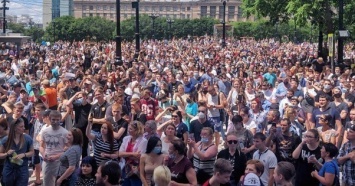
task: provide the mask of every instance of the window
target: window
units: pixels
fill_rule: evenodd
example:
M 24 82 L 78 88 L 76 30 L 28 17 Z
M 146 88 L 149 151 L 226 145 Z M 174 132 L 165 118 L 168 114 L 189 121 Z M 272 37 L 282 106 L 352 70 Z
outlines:
M 107 17 L 107 13 L 105 13 L 102 15 L 106 18 Z
M 100 17 L 100 13 L 97 13 L 96 16 L 99 17 Z
M 82 7 L 82 10 L 86 10 L 87 8 L 86 4 L 85 6 L 84 4 Z
M 183 11 L 185 11 L 185 7 L 181 7 L 181 11 L 185 12 Z
M 93 10 L 93 6 L 90 6 L 89 9 L 92 10 Z
M 87 15 L 88 14 L 84 13 L 83 12 L 82 17 L 86 17 Z
M 124 10 L 127 10 L 127 5 L 124 5 Z
M 144 10 L 147 11 L 149 11 L 149 6 L 144 6 Z
M 96 10 L 101 10 L 103 8 L 99 5 L 97 5 Z
M 159 11 L 164 11 L 164 9 L 161 5 L 159 8 Z
M 243 10 L 241 6 L 238 6 L 238 10 L 237 15 L 238 20 L 241 19 L 242 19 L 243 14 Z
M 124 18 L 127 18 L 127 14 L 124 14 Z
M 173 9 L 173 11 L 179 11 L 178 8 L 180 7 L 174 6 Z
M 228 19 L 234 19 L 235 13 L 235 6 L 228 6 Z
M 166 11 L 171 11 L 171 7 L 170 6 L 166 6 Z
M 201 11 L 200 16 L 202 17 L 206 17 L 207 15 L 207 6 L 201 6 Z
M 114 14 L 111 13 L 110 16 L 110 18 L 114 18 Z
M 175 15 L 174 13 L 173 18 L 176 19 L 177 17 L 176 13 Z
M 211 18 L 215 18 L 216 16 L 216 6 L 210 6 L 210 16 Z
M 111 11 L 115 11 L 115 7 L 112 5 L 111 4 L 110 9 Z
M 181 14 L 181 19 L 185 19 L 185 14 Z
M 219 19 L 223 19 L 224 6 L 223 8 L 223 6 L 219 6 Z
M 192 9 L 189 7 L 187 7 L 187 11 L 190 11 Z
M 104 5 L 103 8 L 104 10 L 108 10 L 108 6 L 106 5 Z
M 91 17 L 93 17 L 93 14 L 91 13 L 88 15 Z
M 156 7 L 154 6 L 152 6 L 152 11 L 155 11 L 156 9 Z
M 190 14 L 187 14 L 187 19 L 190 19 Z

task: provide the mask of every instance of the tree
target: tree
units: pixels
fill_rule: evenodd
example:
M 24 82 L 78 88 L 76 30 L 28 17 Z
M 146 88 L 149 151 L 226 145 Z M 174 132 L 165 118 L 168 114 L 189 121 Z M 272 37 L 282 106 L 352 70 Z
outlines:
M 7 28 L 11 30 L 12 30 L 13 33 L 24 33 L 25 29 L 24 25 L 17 23 L 8 22 L 7 24 Z
M 31 27 L 27 29 L 25 29 L 24 34 L 24 35 L 28 36 L 32 36 L 31 37 L 34 42 L 41 42 L 42 40 L 43 35 L 44 37 L 44 30 L 41 28 L 39 28 L 34 26 L 32 27 Z

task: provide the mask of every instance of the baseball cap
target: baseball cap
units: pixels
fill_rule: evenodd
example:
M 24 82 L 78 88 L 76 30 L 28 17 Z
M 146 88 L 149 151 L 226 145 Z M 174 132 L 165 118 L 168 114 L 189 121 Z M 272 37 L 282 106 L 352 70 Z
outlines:
M 244 186 L 259 186 L 261 185 L 260 180 L 260 179 L 256 174 L 252 173 L 248 173 L 244 178 L 243 183 Z

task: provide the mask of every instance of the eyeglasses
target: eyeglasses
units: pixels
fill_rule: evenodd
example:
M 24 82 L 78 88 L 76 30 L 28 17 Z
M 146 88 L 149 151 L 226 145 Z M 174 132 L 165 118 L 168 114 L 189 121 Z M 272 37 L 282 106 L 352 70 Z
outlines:
M 230 140 L 226 142 L 228 142 L 228 144 L 237 144 L 239 142 L 236 140 Z
M 172 118 L 177 118 L 179 116 L 176 115 L 172 115 Z
M 315 137 L 307 135 L 303 136 L 306 138 L 315 138 Z

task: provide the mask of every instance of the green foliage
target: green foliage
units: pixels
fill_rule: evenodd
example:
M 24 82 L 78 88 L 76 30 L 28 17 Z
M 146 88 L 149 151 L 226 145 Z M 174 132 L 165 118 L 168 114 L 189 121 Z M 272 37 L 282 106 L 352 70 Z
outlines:
M 288 40 L 283 39 L 282 42 L 289 41 L 293 41 L 296 39 L 297 42 L 310 41 L 312 37 L 315 38 L 315 30 L 311 31 L 312 29 L 310 25 L 306 25 L 301 27 L 295 26 L 294 22 L 271 24 L 269 21 L 263 20 L 252 22 L 237 22 L 233 23 L 234 31 L 234 36 L 238 38 L 243 37 L 254 37 L 256 40 L 268 38 L 276 38 L 279 40 L 282 38 L 288 38 Z M 296 33 L 296 38 L 294 37 Z
M 11 30 L 12 30 L 13 33 L 24 33 L 25 29 L 23 25 L 21 24 L 15 23 L 9 22 L 11 23 L 7 23 L 7 28 Z
M 25 28 L 23 24 L 15 23 L 8 23 L 7 25 L 10 30 L 12 30 L 13 33 L 21 33 L 26 36 L 31 36 L 32 40 L 35 42 L 39 42 L 41 41 L 44 34 L 44 30 L 41 28 L 35 27 L 37 26 L 32 26 L 28 28 Z

